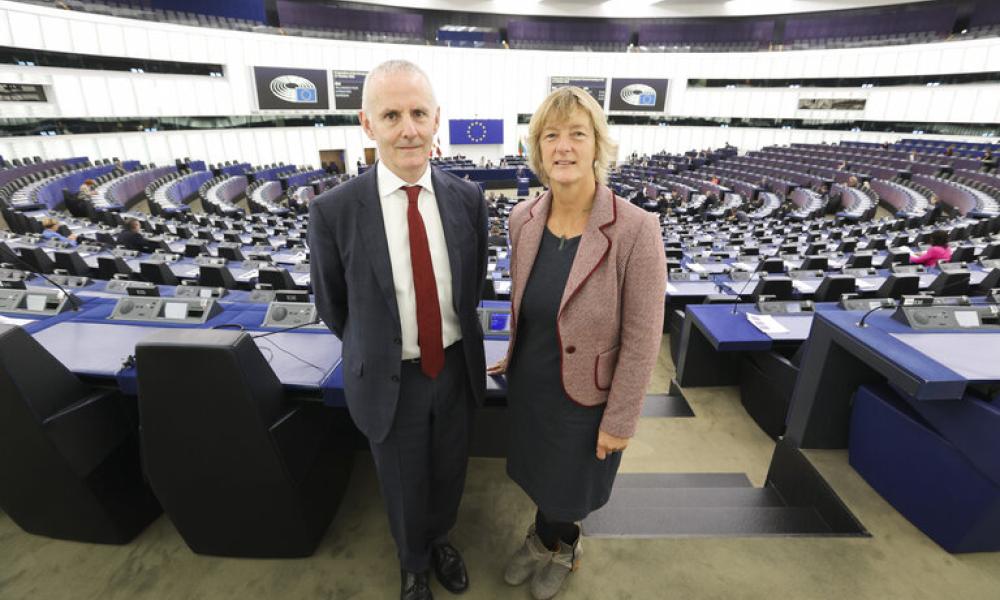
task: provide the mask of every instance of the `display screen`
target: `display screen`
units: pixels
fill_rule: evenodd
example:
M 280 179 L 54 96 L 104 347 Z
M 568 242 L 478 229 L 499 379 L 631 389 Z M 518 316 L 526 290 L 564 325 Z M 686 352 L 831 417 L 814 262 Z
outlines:
M 581 88 L 594 98 L 603 109 L 604 109 L 607 86 L 607 78 L 572 77 L 552 76 L 550 79 L 550 92 L 562 87 L 573 86 Z
M 798 302 L 791 302 L 786 304 L 786 309 L 788 313 L 797 313 L 801 312 L 801 308 Z
M 489 331 L 494 332 L 509 332 L 510 313 L 505 313 L 495 312 L 490 314 L 489 319 Z
M 632 78 L 613 78 L 611 84 L 611 92 L 608 109 L 610 111 L 627 111 L 660 112 L 664 111 L 668 83 L 668 79 Z
M 259 108 L 267 110 L 327 110 L 329 107 L 327 73 L 323 70 L 265 67 L 254 67 L 253 71 Z
M 45 102 L 47 101 L 43 86 L 32 84 L 10 83 L 0 83 L 0 102 Z
M 360 110 L 362 107 L 362 95 L 364 82 L 367 72 L 361 71 L 333 71 L 334 103 L 334 107 L 338 110 Z
M 181 320 L 188 318 L 188 304 L 181 302 L 167 302 L 164 307 L 164 317 L 168 319 Z

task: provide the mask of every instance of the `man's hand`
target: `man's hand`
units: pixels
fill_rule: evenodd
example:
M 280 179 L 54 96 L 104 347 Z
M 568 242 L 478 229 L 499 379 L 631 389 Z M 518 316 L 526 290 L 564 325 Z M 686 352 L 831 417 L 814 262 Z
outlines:
M 599 460 L 605 460 L 608 454 L 615 452 L 622 451 L 626 448 L 629 442 L 629 438 L 620 438 L 607 433 L 603 430 L 599 430 L 597 442 L 596 455 Z
M 506 359 L 504 358 L 495 364 L 487 368 L 487 374 L 491 376 L 497 376 L 505 374 L 506 370 Z

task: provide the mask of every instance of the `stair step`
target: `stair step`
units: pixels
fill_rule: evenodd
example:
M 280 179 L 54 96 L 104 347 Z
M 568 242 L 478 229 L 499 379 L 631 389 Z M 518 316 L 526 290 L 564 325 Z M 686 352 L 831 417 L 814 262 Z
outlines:
M 744 473 L 619 473 L 615 479 L 614 488 L 677 488 L 725 488 L 752 487 L 751 482 Z
M 701 507 L 707 508 L 728 507 L 783 507 L 784 503 L 773 488 L 736 487 L 732 488 L 719 487 L 703 488 L 637 488 L 615 488 L 607 505 L 600 510 L 610 510 L 646 508 Z
M 641 414 L 642 417 L 691 417 L 695 416 L 693 411 L 685 399 L 681 395 L 658 394 L 649 394 L 646 395 Z
M 700 507 L 610 509 L 606 507 L 591 514 L 582 524 L 583 535 L 595 537 L 643 537 L 710 536 L 829 535 L 832 531 L 814 509 L 797 507 Z

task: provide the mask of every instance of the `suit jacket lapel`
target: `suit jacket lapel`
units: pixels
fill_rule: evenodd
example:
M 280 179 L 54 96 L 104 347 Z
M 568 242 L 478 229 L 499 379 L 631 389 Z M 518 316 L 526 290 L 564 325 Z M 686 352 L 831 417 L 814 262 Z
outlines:
M 461 276 L 462 272 L 463 249 L 460 242 L 464 237 L 462 229 L 451 193 L 452 191 L 435 168 L 431 167 L 431 176 L 435 199 L 437 203 L 448 252 L 450 268 L 452 276 L 453 307 L 456 313 L 460 315 L 461 297 L 463 289 Z
M 558 314 L 561 315 L 566 305 L 599 265 L 606 259 L 611 247 L 611 240 L 605 233 L 603 229 L 613 224 L 616 218 L 616 212 L 613 195 L 610 189 L 605 186 L 598 184 L 591 213 L 584 231 L 575 257 L 571 269 L 560 305 Z
M 357 224 L 366 254 L 370 261 L 378 283 L 398 327 L 400 321 L 394 286 L 393 277 L 377 181 L 377 170 L 374 166 L 359 177 L 366 179 L 360 201 L 359 219 Z
M 546 192 L 529 207 L 529 217 L 521 226 L 516 246 L 513 250 L 513 257 L 515 261 L 513 273 L 513 290 L 512 305 L 516 314 L 518 313 L 526 284 L 529 277 L 538 252 L 549 212 L 551 200 L 551 192 Z

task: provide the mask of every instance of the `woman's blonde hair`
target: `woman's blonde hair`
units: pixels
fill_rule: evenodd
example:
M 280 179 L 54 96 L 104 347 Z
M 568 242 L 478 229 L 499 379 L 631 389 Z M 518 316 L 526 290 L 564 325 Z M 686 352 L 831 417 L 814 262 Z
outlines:
M 59 222 L 55 219 L 51 217 L 44 217 L 41 221 L 42 226 L 47 229 L 59 225 Z
M 528 138 L 529 166 L 543 185 L 549 186 L 548 175 L 544 172 L 540 144 L 541 135 L 544 128 L 553 123 L 565 122 L 576 109 L 583 111 L 590 119 L 595 139 L 595 161 L 593 167 L 595 178 L 600 184 L 607 184 L 609 169 L 617 154 L 617 144 L 611 139 L 603 109 L 588 93 L 579 87 L 567 86 L 555 90 L 549 94 L 535 112 L 530 120 Z

